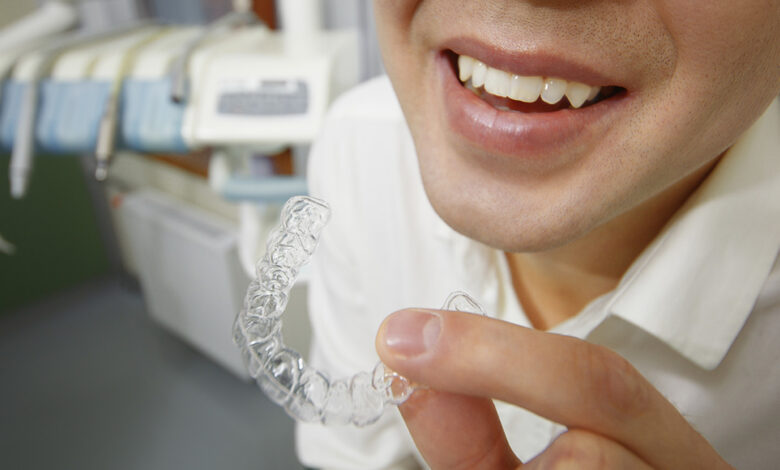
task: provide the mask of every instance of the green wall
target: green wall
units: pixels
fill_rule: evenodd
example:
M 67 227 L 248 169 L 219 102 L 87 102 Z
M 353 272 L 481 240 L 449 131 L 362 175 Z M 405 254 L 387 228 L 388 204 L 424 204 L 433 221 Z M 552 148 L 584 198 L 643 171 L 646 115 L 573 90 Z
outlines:
M 11 256 L 0 253 L 0 315 L 23 304 L 108 272 L 109 265 L 79 161 L 72 157 L 55 157 L 37 156 L 33 173 L 27 196 L 21 200 L 15 200 L 10 197 L 8 171 L 10 155 L 0 154 L 0 234 L 16 246 L 16 253 Z

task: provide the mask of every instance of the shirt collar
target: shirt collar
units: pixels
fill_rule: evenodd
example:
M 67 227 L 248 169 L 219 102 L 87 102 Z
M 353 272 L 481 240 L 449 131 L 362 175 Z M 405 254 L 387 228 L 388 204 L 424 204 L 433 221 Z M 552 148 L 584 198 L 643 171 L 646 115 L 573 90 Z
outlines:
M 663 231 L 635 262 L 623 278 L 610 304 L 610 313 L 622 318 L 652 334 L 704 369 L 712 370 L 722 361 L 751 312 L 765 281 L 773 266 L 780 244 L 780 106 L 776 99 L 764 114 L 723 157 L 711 174 L 678 212 Z

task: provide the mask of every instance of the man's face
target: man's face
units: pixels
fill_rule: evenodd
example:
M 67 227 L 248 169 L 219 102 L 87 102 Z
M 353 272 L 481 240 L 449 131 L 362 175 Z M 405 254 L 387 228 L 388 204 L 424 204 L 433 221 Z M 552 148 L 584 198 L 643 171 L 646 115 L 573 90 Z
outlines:
M 426 193 L 440 216 L 457 231 L 507 251 L 543 250 L 569 242 L 648 200 L 717 158 L 753 123 L 780 90 L 780 0 L 750 0 L 711 2 L 691 0 L 582 1 L 548 0 L 375 0 L 377 25 L 386 65 L 414 137 Z M 459 63 L 468 70 L 476 63 L 462 55 L 482 62 L 465 82 L 477 90 L 471 90 L 459 80 Z M 565 97 L 555 100 L 568 87 L 574 103 L 586 99 L 578 109 Z M 545 92 L 533 102 L 540 85 Z

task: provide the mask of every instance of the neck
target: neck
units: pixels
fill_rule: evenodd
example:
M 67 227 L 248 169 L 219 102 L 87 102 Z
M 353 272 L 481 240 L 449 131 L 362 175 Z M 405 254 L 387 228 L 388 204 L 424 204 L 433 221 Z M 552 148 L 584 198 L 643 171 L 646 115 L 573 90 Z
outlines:
M 563 246 L 543 252 L 525 253 L 506 253 L 516 295 L 532 325 L 538 329 L 547 330 L 577 314 L 592 300 L 614 289 L 633 262 L 658 234 L 669 220 L 707 176 L 719 159 L 715 160 L 642 204 L 598 227 L 586 235 Z

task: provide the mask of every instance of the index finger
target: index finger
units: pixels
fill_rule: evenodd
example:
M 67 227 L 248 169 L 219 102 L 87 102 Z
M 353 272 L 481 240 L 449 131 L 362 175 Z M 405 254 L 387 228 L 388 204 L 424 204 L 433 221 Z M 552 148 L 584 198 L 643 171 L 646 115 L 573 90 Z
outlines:
M 382 324 L 376 343 L 377 351 L 388 366 L 412 380 L 442 391 L 494 398 L 517 405 L 568 427 L 585 429 L 614 439 L 656 468 L 695 468 L 707 464 L 705 459 L 718 460 L 705 439 L 693 429 L 674 407 L 624 359 L 610 350 L 575 338 L 532 330 L 502 321 L 460 312 L 417 310 L 403 310 L 392 315 Z

